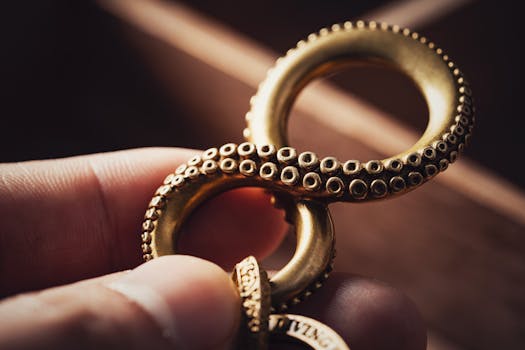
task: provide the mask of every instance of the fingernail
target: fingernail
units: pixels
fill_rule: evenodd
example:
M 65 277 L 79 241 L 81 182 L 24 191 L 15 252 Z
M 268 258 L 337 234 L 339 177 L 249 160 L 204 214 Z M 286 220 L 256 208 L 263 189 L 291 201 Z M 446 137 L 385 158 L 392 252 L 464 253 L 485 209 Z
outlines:
M 239 314 L 239 302 L 237 294 L 231 281 L 227 274 L 218 266 L 205 260 L 189 256 L 179 255 L 174 255 L 154 259 L 138 267 L 107 287 L 123 295 L 135 303 L 151 316 L 161 329 L 162 335 L 174 344 L 177 349 L 216 349 L 227 348 L 233 339 L 237 326 Z

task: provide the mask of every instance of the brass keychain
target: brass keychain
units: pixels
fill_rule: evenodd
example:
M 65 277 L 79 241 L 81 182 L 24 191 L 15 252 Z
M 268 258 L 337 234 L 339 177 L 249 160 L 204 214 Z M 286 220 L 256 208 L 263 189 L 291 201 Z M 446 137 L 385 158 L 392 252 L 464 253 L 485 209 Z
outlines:
M 167 176 L 148 205 L 143 224 L 142 247 L 144 260 L 178 252 L 177 244 L 183 223 L 196 207 L 214 195 L 233 188 L 248 186 L 263 187 L 277 195 L 290 223 L 294 226 L 297 239 L 296 250 L 290 261 L 270 279 L 272 307 L 277 311 L 286 310 L 289 305 L 299 303 L 321 285 L 330 272 L 334 255 L 334 231 L 327 205 L 335 201 L 360 202 L 389 198 L 411 191 L 443 171 L 454 162 L 469 142 L 474 123 L 473 108 L 470 88 L 456 64 L 435 44 L 417 33 L 382 23 L 358 21 L 334 25 L 309 36 L 277 61 L 251 101 L 251 109 L 246 116 L 248 127 L 243 132 L 248 141 L 239 145 L 229 143 L 217 148 L 211 148 L 194 157 Z M 368 61 L 377 62 L 396 67 L 411 78 L 419 88 L 427 102 L 429 113 L 428 127 L 416 144 L 404 152 L 382 160 L 371 160 L 363 163 L 353 160 L 342 162 L 333 157 L 318 158 L 314 152 L 297 153 L 295 149 L 287 146 L 287 117 L 297 94 L 313 79 L 341 69 L 348 65 Z

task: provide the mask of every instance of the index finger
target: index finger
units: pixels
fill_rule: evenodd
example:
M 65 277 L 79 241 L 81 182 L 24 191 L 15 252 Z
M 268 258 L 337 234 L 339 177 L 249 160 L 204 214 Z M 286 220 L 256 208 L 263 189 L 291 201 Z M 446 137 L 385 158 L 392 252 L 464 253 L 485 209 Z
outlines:
M 1 296 L 75 281 L 133 267 L 141 262 L 140 229 L 145 209 L 154 191 L 162 182 L 165 176 L 193 155 L 196 151 L 162 148 L 149 148 L 61 159 L 0 165 L 1 184 L 0 189 L 0 290 Z M 272 207 L 267 196 L 261 190 L 243 189 L 220 196 L 196 212 L 187 229 L 186 252 L 204 257 L 223 265 L 230 265 L 244 256 L 252 254 L 262 258 L 276 247 L 285 234 L 283 214 Z M 256 226 L 254 222 L 264 223 Z

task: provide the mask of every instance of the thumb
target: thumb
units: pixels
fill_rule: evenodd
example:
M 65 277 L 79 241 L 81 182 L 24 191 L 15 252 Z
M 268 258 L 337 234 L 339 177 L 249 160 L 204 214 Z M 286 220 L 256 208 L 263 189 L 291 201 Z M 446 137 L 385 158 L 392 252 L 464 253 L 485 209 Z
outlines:
M 122 272 L 47 290 L 19 295 L 0 302 L 0 349 L 60 349 L 64 348 L 87 349 L 113 349 L 117 348 L 138 349 L 227 349 L 235 336 L 238 321 L 239 299 L 231 280 L 220 267 L 202 259 L 180 255 L 174 255 L 155 259 L 128 272 Z

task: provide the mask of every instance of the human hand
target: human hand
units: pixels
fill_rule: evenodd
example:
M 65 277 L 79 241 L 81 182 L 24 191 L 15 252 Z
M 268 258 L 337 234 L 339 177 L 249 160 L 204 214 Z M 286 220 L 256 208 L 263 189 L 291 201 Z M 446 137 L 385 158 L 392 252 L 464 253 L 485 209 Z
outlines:
M 146 204 L 162 179 L 178 165 L 189 158 L 194 152 L 180 149 L 140 149 L 63 159 L 0 165 L 0 294 L 4 299 L 0 300 L 0 349 L 116 349 L 227 349 L 234 338 L 239 320 L 238 296 L 226 272 L 209 261 L 185 255 L 169 256 L 153 260 L 128 271 L 142 262 L 138 232 Z M 418 350 L 425 348 L 426 336 L 419 314 L 412 303 L 399 292 L 376 281 L 354 276 L 334 273 L 322 288 L 303 304 L 294 307 L 291 311 L 318 319 L 336 330 L 354 350 L 377 349 L 395 349 Z M 181 246 L 185 252 L 203 257 L 228 268 L 249 254 L 262 259 L 278 246 L 286 231 L 282 213 L 271 207 L 267 196 L 261 190 L 243 189 L 224 194 L 205 204 L 187 225 Z M 265 225 L 252 225 L 263 221 Z

